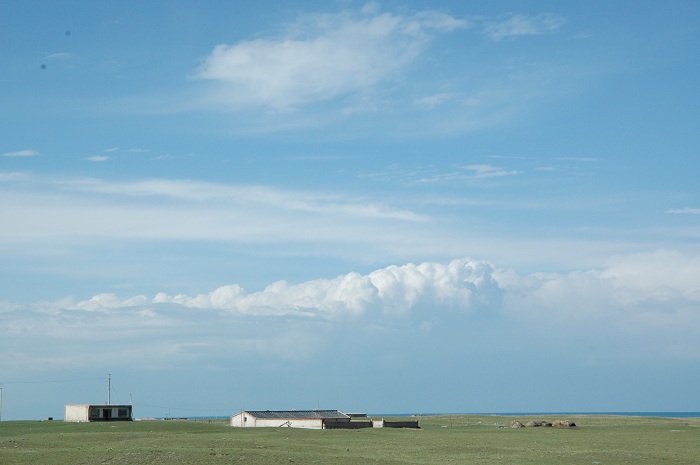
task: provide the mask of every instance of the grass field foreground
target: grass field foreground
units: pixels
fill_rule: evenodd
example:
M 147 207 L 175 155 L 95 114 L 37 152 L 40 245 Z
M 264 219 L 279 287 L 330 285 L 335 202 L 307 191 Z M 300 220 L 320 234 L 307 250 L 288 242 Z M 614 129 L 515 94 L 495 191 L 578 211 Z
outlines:
M 420 418 L 421 429 L 306 430 L 285 428 L 231 428 L 223 421 L 146 421 L 103 423 L 65 423 L 60 421 L 0 422 L 0 465 L 49 463 L 57 465 L 68 464 L 268 464 L 272 463 L 321 464 L 572 464 L 602 465 L 625 464 L 697 464 L 700 453 L 700 418 L 667 419 L 663 418 L 585 415 L 580 416 L 512 417 L 473 415 L 440 415 Z M 576 422 L 577 428 L 533 427 L 514 429 L 508 427 L 510 420 L 522 421 L 568 419 Z

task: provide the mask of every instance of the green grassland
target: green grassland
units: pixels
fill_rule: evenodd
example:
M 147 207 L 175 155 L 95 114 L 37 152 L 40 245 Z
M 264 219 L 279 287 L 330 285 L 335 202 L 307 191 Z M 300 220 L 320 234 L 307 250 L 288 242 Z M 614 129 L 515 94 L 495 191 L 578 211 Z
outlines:
M 147 421 L 100 423 L 65 423 L 60 421 L 0 422 L 0 464 L 190 464 L 372 464 L 601 464 L 698 464 L 700 459 L 700 418 L 675 419 L 619 416 L 509 417 L 474 415 L 445 415 L 420 418 L 421 429 L 306 430 L 285 428 L 231 428 L 223 421 Z M 514 419 L 522 421 L 568 419 L 576 422 L 577 428 L 534 427 L 511 429 L 507 424 Z

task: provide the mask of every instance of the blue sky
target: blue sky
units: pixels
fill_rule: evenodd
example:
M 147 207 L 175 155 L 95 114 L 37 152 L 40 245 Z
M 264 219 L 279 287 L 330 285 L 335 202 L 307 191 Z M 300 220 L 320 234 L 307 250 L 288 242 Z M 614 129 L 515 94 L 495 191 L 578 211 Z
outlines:
M 373 412 L 620 411 L 700 411 L 700 199 L 697 185 L 700 108 L 697 86 L 700 6 L 695 2 L 422 2 L 286 1 L 256 2 L 4 1 L 0 18 L 0 381 L 4 396 L 3 419 L 62 417 L 63 403 L 105 402 L 107 373 L 112 373 L 113 402 L 134 402 L 136 416 L 229 415 L 240 409 L 334 408 Z

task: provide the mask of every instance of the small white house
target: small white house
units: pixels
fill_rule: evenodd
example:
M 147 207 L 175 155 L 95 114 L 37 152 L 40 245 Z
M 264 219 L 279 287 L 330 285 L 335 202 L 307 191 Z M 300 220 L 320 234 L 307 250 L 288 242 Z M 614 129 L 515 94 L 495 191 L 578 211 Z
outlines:
M 336 410 L 303 410 L 281 411 L 244 411 L 231 417 L 230 420 L 230 426 L 235 427 L 286 427 L 316 429 L 324 429 L 326 423 L 351 422 L 351 417 Z
M 66 404 L 64 407 L 64 422 L 91 422 L 114 421 L 132 421 L 132 405 L 114 405 L 110 404 L 102 405 L 78 404 Z

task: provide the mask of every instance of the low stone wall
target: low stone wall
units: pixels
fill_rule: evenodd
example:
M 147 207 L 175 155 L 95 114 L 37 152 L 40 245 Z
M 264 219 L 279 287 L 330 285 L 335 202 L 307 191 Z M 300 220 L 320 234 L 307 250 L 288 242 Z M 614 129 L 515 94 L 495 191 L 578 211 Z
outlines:
M 410 428 L 419 429 L 418 420 L 412 420 L 410 421 L 384 421 L 384 427 L 389 428 Z
M 372 428 L 372 421 L 350 421 L 324 420 L 323 424 L 325 429 L 353 429 Z
M 410 428 L 419 429 L 418 420 L 392 421 L 388 421 L 383 419 L 381 420 L 375 420 L 372 422 L 374 428 Z
M 571 428 L 576 427 L 576 425 L 573 421 L 567 420 L 558 420 L 553 422 L 547 421 L 529 421 L 524 424 L 522 422 L 515 420 L 510 422 L 510 428 L 536 427 L 548 427 Z

